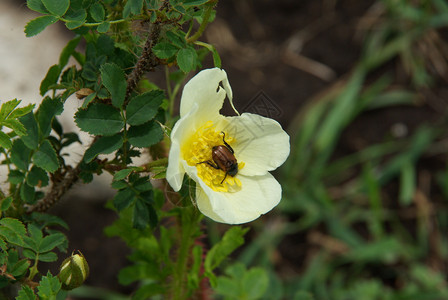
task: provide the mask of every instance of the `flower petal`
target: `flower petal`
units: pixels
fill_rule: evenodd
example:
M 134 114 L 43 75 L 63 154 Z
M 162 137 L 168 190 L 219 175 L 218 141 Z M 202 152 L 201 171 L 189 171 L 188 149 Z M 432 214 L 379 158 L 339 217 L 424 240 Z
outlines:
M 196 116 L 198 123 L 204 123 L 209 120 L 212 120 L 211 116 L 219 115 L 219 111 L 222 107 L 226 94 L 233 108 L 232 95 L 232 91 L 228 81 L 226 72 L 224 70 L 218 68 L 206 69 L 201 71 L 188 82 L 184 87 L 180 103 L 180 115 L 182 119 L 192 108 L 195 103 L 201 108 Z M 223 87 L 219 86 L 222 81 Z
M 240 191 L 232 193 L 216 192 L 212 190 L 199 179 L 198 184 L 196 190 L 196 199 L 199 210 L 205 215 L 218 222 L 230 224 L 240 224 L 249 222 L 268 212 L 278 204 L 281 199 L 282 190 L 280 185 L 274 177 L 269 173 L 259 176 L 237 176 L 243 185 Z
M 191 109 L 184 118 L 179 119 L 174 126 L 171 132 L 170 138 L 171 140 L 171 144 L 168 161 L 168 165 L 166 174 L 166 178 L 171 187 L 176 191 L 180 190 L 182 184 L 185 171 L 183 164 L 183 160 L 181 152 L 181 146 L 184 142 L 196 129 L 196 120 L 194 116 L 198 110 L 198 106 L 194 104 Z
M 221 122 L 217 127 L 226 132 L 236 140 L 231 145 L 235 153 L 235 156 L 239 162 L 245 162 L 245 167 L 239 171 L 240 175 L 263 175 L 270 171 L 274 170 L 284 163 L 289 155 L 290 150 L 289 135 L 284 131 L 279 123 L 272 119 L 249 113 L 244 113 L 240 116 L 232 117 L 226 117 L 224 122 Z

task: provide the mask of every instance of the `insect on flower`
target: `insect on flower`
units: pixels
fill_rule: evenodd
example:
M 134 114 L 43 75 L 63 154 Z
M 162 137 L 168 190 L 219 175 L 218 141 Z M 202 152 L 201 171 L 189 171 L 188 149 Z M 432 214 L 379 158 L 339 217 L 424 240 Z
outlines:
M 236 157 L 235 159 L 234 151 L 230 145 L 225 141 L 225 133 L 221 132 L 223 135 L 223 141 L 224 145 L 220 145 L 212 147 L 212 158 L 215 164 L 214 164 L 209 160 L 198 163 L 199 164 L 205 163 L 212 167 L 216 169 L 220 169 L 226 172 L 224 177 L 220 184 L 222 184 L 228 175 L 234 177 L 238 172 L 238 165 Z

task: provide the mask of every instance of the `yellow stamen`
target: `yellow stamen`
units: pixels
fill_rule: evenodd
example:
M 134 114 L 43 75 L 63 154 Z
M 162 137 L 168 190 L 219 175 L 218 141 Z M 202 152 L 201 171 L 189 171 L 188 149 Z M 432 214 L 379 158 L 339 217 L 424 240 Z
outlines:
M 214 168 L 206 163 L 201 162 L 209 161 L 213 164 L 215 164 L 212 158 L 212 147 L 220 145 L 224 145 L 223 140 L 223 136 L 220 131 L 216 131 L 212 121 L 208 121 L 193 134 L 182 147 L 181 152 L 182 150 L 183 157 L 190 166 L 196 166 L 198 175 L 209 187 L 218 192 L 229 192 L 229 190 L 234 191 L 241 189 L 242 184 L 238 178 L 227 175 L 225 180 L 223 182 L 226 172 L 222 170 Z M 226 134 L 225 139 L 230 146 L 236 140 Z M 244 166 L 244 162 L 238 162 L 238 169 L 241 170 Z

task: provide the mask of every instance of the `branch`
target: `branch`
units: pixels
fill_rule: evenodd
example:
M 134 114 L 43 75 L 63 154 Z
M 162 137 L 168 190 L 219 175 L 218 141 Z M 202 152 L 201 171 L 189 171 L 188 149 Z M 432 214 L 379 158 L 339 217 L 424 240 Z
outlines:
M 143 51 L 137 62 L 134 69 L 128 77 L 127 81 L 126 100 L 129 100 L 131 94 L 137 85 L 144 73 L 152 70 L 159 65 L 159 61 L 152 51 L 153 46 L 157 43 L 161 30 L 161 23 L 157 22 L 153 24 L 150 33 L 143 49 Z
M 77 182 L 79 175 L 81 171 L 80 165 L 82 161 L 74 168 L 70 168 L 65 174 L 64 178 L 60 181 L 53 183 L 53 185 L 50 192 L 46 194 L 44 198 L 40 200 L 34 205 L 28 208 L 27 213 L 31 213 L 36 211 L 39 212 L 44 212 L 50 208 L 59 201 L 62 196 Z

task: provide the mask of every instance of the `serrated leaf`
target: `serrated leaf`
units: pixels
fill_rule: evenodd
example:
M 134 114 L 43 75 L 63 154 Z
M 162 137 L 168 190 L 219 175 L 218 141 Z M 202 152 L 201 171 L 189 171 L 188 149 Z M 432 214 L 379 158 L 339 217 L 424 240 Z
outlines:
M 18 170 L 11 170 L 8 175 L 8 182 L 9 182 L 13 184 L 18 184 L 22 182 L 25 178 L 24 174 Z
M 66 236 L 64 234 L 60 233 L 55 233 L 46 236 L 43 238 L 39 246 L 38 252 L 40 253 L 44 253 L 50 251 L 59 246 L 64 244 L 66 240 Z
M 47 173 L 42 169 L 36 166 L 33 166 L 28 174 L 27 173 L 26 182 L 31 186 L 35 186 L 44 187 L 48 185 L 49 181 L 49 179 Z
M 163 59 L 167 59 L 173 57 L 179 50 L 179 48 L 174 45 L 170 43 L 164 42 L 160 42 L 153 47 L 153 52 L 158 58 Z
M 208 0 L 184 0 L 183 3 L 184 6 L 199 6 L 204 4 L 210 1 Z
M 34 164 L 48 172 L 52 173 L 56 171 L 59 167 L 59 162 L 56 153 L 51 144 L 48 140 L 45 140 L 34 154 L 32 158 Z
M 38 109 L 37 114 L 37 120 L 39 127 L 41 133 L 43 138 L 47 137 L 50 134 L 52 122 L 55 116 L 61 114 L 63 110 L 63 105 L 59 98 L 53 99 L 49 97 L 45 97 Z
M 61 288 L 61 284 L 58 278 L 53 276 L 48 272 L 46 276 L 42 277 L 42 278 L 39 283 L 38 290 L 38 294 L 41 298 L 46 299 L 52 299 L 50 300 L 56 299 L 56 296 Z
M 32 187 L 25 183 L 23 183 L 20 188 L 20 198 L 28 204 L 34 204 L 36 195 L 34 187 Z
M 137 229 L 143 229 L 147 227 L 149 224 L 152 228 L 153 227 L 157 224 L 157 215 L 154 209 L 151 204 L 147 201 L 139 197 L 135 203 L 133 217 L 133 227 Z
M 79 128 L 84 131 L 94 135 L 101 135 L 108 136 L 113 135 L 119 132 L 124 127 L 124 122 L 119 111 L 115 108 L 111 106 L 100 103 L 96 103 L 89 106 L 87 110 L 79 110 L 75 115 L 75 120 Z
M 119 149 L 123 144 L 123 140 L 121 134 L 116 134 L 118 135 L 110 136 L 104 136 L 99 138 L 85 153 L 84 158 L 84 162 L 88 163 L 94 159 L 97 155 L 102 154 L 109 154 Z
M 24 259 L 20 260 L 12 266 L 7 266 L 10 268 L 8 268 L 11 275 L 17 278 L 23 276 L 28 269 L 30 265 L 30 263 L 28 260 Z
M 105 12 L 104 8 L 101 3 L 97 2 L 96 2 L 92 4 L 89 11 L 91 16 L 96 22 L 100 22 L 104 20 L 105 16 Z
M 137 15 L 141 13 L 143 6 L 143 0 L 130 0 L 128 1 L 127 1 L 125 6 L 123 9 L 123 17 L 125 18 L 129 17 L 131 13 L 135 15 Z
M 99 26 L 98 24 L 97 31 L 100 33 L 106 33 L 109 29 L 111 24 L 109 23 L 111 22 L 106 21 L 102 22 Z
M 43 31 L 46 27 L 54 23 L 59 19 L 53 16 L 47 15 L 45 16 L 41 16 L 34 19 L 27 23 L 25 27 L 25 31 L 26 37 L 31 37 L 36 35 Z
M 132 98 L 126 108 L 127 123 L 131 125 L 140 125 L 145 123 L 149 121 L 154 118 L 157 113 L 159 106 L 163 103 L 164 95 L 163 91 L 156 90 L 154 91 L 150 91 Z
M 160 126 L 157 122 L 151 121 L 147 123 L 139 126 L 130 126 L 128 134 L 128 140 L 130 144 L 136 147 L 149 147 L 159 142 L 163 139 L 163 132 Z
M 0 235 L 4 237 L 9 243 L 12 243 L 21 246 L 23 243 L 23 237 L 25 236 L 26 232 L 25 225 L 24 227 L 23 223 L 16 219 L 14 218 L 7 217 L 0 219 Z
M 12 143 L 10 137 L 5 133 L 1 131 L 0 132 L 0 147 L 2 147 L 6 149 L 10 149 L 12 147 Z
M 25 146 L 24 142 L 20 139 L 16 139 L 13 143 L 11 150 L 11 153 L 10 158 L 13 164 L 17 166 L 20 170 L 27 171 L 30 160 L 30 158 L 31 150 L 27 147 Z
M 128 176 L 134 171 L 134 168 L 127 168 L 129 169 L 124 169 L 119 171 L 114 174 L 113 179 L 115 181 L 123 180 L 124 179 Z
M 45 253 L 39 254 L 39 261 L 46 262 L 53 262 L 57 260 L 58 258 L 57 254 L 53 252 L 49 252 Z
M 79 10 L 72 11 L 69 15 L 65 16 L 66 21 L 67 20 L 65 24 L 68 29 L 71 30 L 75 29 L 82 26 L 86 21 L 87 15 L 87 13 L 85 9 L 77 9 Z
M 42 0 L 27 0 L 27 5 L 29 9 L 33 10 L 42 14 L 47 14 L 48 12 L 48 10 L 47 10 L 42 2 Z
M 13 111 L 21 102 L 20 100 L 14 99 L 3 103 L 1 107 L 0 108 L 0 123 L 8 118 L 9 116 Z
M 42 96 L 48 91 L 50 86 L 56 84 L 58 80 L 61 70 L 61 68 L 57 65 L 53 65 L 48 71 L 45 77 L 42 81 L 40 87 L 40 95 Z
M 127 85 L 124 72 L 118 65 L 111 63 L 106 64 L 102 65 L 100 71 L 103 84 L 111 94 L 112 102 L 113 105 L 120 109 L 124 102 L 126 93 L 126 87 Z
M 42 0 L 42 2 L 47 10 L 52 14 L 60 17 L 64 15 L 68 9 L 70 4 L 70 0 Z
M 207 255 L 204 264 L 205 270 L 208 272 L 212 272 L 215 268 L 219 266 L 222 261 L 230 255 L 233 251 L 244 243 L 244 236 L 249 229 L 249 228 L 244 229 L 238 226 L 230 228 L 224 235 L 221 241 L 214 245 Z
M 21 289 L 18 293 L 18 297 L 16 297 L 16 300 L 37 300 L 36 297 L 36 296 L 31 288 L 27 285 L 22 285 Z
M 8 118 L 18 118 L 23 116 L 31 112 L 35 106 L 35 104 L 30 104 L 26 106 L 18 108 L 12 111 Z
M 21 137 L 22 140 L 27 147 L 34 150 L 37 149 L 38 146 L 39 132 L 37 123 L 33 113 L 31 112 L 19 118 L 20 122 L 23 124 L 26 129 L 27 133 L 26 135 Z
M 177 62 L 180 69 L 185 73 L 187 73 L 195 69 L 197 64 L 198 58 L 196 51 L 192 48 L 182 48 L 177 54 Z
M 3 125 L 12 129 L 17 135 L 22 136 L 26 134 L 26 130 L 24 126 L 18 120 L 14 119 L 8 119 L 4 121 L 3 120 Z
M 121 211 L 126 208 L 130 206 L 133 202 L 136 196 L 134 192 L 129 188 L 125 188 L 125 189 L 118 191 L 116 195 L 114 196 L 113 201 L 115 208 L 119 211 Z
M 6 211 L 10 206 L 13 200 L 14 199 L 10 196 L 6 198 L 5 198 L 1 201 L 0 210 L 1 211 Z
M 81 39 L 81 36 L 78 36 L 69 41 L 62 51 L 59 58 L 59 66 L 61 69 L 65 67 L 63 66 L 66 66 L 70 57 L 74 52 Z

